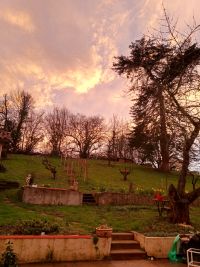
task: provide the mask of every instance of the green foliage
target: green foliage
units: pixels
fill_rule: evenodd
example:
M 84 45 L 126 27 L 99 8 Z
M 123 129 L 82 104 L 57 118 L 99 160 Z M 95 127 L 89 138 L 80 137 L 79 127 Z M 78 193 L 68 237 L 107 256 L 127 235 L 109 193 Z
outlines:
M 8 241 L 5 252 L 2 254 L 1 263 L 2 267 L 16 267 L 17 265 L 17 257 L 14 251 L 12 246 L 13 244 L 9 241 Z
M 48 221 L 44 219 L 45 220 L 32 220 L 20 221 L 15 225 L 15 229 L 14 234 L 18 234 L 33 235 L 38 235 L 42 233 L 43 232 L 45 232 L 45 234 L 56 233 L 60 232 L 59 231 L 59 226 L 56 224 L 52 224 L 48 222 Z
M 94 235 L 93 238 L 93 244 L 96 246 L 99 240 L 99 237 L 96 235 Z
M 158 188 L 144 189 L 143 187 L 139 186 L 135 188 L 135 192 L 133 193 L 144 196 L 148 196 L 152 197 L 157 193 L 161 193 L 159 194 L 164 195 L 166 193 L 165 190 L 161 189 L 163 188 Z

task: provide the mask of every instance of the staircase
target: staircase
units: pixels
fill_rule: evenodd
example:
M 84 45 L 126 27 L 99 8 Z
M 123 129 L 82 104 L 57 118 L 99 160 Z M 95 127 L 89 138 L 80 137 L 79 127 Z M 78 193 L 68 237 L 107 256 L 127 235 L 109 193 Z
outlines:
M 83 195 L 83 199 L 82 204 L 91 205 L 96 205 L 96 201 L 93 195 L 89 193 L 84 193 Z
M 18 182 L 12 181 L 10 181 L 0 180 L 0 190 L 10 189 L 15 188 L 19 188 L 19 186 L 20 186 Z
M 134 239 L 134 235 L 131 233 L 113 233 L 112 236 L 111 251 L 110 255 L 112 260 L 125 260 L 142 259 L 146 258 L 146 254 L 144 250 L 141 249 L 140 244 L 136 241 Z

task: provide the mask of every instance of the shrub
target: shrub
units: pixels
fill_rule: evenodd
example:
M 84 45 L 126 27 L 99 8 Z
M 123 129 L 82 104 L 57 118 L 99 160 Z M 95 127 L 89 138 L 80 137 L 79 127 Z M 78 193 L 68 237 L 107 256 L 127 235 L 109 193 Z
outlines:
M 17 257 L 14 251 L 12 246 L 13 244 L 9 241 L 7 244 L 6 250 L 5 251 L 2 255 L 1 261 L 1 265 L 4 267 L 16 267 L 17 265 Z
M 56 224 L 52 224 L 46 220 L 28 220 L 24 221 L 20 221 L 19 224 L 18 222 L 15 229 L 14 234 L 34 235 L 39 235 L 43 232 L 45 232 L 47 234 L 54 233 L 58 233 L 59 231 L 59 226 Z
M 156 194 L 158 193 L 160 194 L 164 194 L 164 190 L 159 188 L 145 189 L 140 186 L 137 186 L 135 190 L 135 193 L 139 195 L 144 195 L 152 197 Z

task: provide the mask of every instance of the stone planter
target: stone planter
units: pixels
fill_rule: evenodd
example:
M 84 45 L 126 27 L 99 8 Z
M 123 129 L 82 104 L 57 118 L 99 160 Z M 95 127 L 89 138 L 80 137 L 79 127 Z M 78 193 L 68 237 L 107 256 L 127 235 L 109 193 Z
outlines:
M 175 238 L 175 235 L 174 237 L 168 236 L 170 237 L 149 237 L 137 232 L 133 232 L 134 234 L 134 239 L 140 243 L 141 248 L 143 248 L 146 252 L 148 257 L 163 258 L 168 258 L 168 254 L 171 248 Z
M 97 226 L 96 230 L 96 234 L 98 237 L 105 238 L 103 237 L 108 238 L 112 236 L 112 228 L 105 228 L 107 229 L 99 228 Z

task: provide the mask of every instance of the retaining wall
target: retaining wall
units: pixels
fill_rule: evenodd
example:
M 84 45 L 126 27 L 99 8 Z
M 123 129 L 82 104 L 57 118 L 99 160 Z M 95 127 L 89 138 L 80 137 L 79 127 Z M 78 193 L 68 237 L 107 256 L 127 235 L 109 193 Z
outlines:
M 12 247 L 17 256 L 19 263 L 49 262 L 79 261 L 100 260 L 110 255 L 111 238 L 99 238 L 96 246 L 93 242 L 93 237 L 88 235 L 89 236 L 83 236 L 73 235 L 69 236 L 63 235 L 54 236 L 43 235 L 39 236 L 0 236 L 0 254 L 5 253 L 6 245 L 9 241 L 13 243 Z
M 95 193 L 93 194 L 98 205 L 151 205 L 155 204 L 153 200 L 153 196 L 143 195 L 136 194 L 132 193 L 121 193 L 107 192 L 103 192 L 101 193 Z M 195 200 L 192 204 L 192 206 L 200 206 L 200 196 L 199 198 Z
M 64 189 L 58 188 L 35 187 L 29 186 L 24 186 L 23 189 L 22 201 L 26 203 L 35 204 L 40 204 L 61 205 L 82 205 L 82 201 L 83 195 L 82 193 L 77 191 Z
M 94 196 L 98 205 L 138 205 L 136 204 L 143 205 L 152 205 L 153 203 L 153 198 L 148 196 L 139 195 L 132 193 L 118 193 L 106 192 L 102 192 L 104 193 L 100 193 L 94 194 Z
M 23 202 L 33 204 L 40 204 L 61 205 L 82 205 L 83 193 L 76 191 L 67 189 L 55 188 L 37 187 L 27 186 L 23 186 L 23 194 L 22 198 Z M 96 201 L 97 205 L 152 205 L 154 204 L 152 196 L 142 195 L 131 193 L 124 193 L 104 192 L 99 193 L 92 193 Z M 192 205 L 196 206 L 200 206 L 200 198 L 198 198 Z

